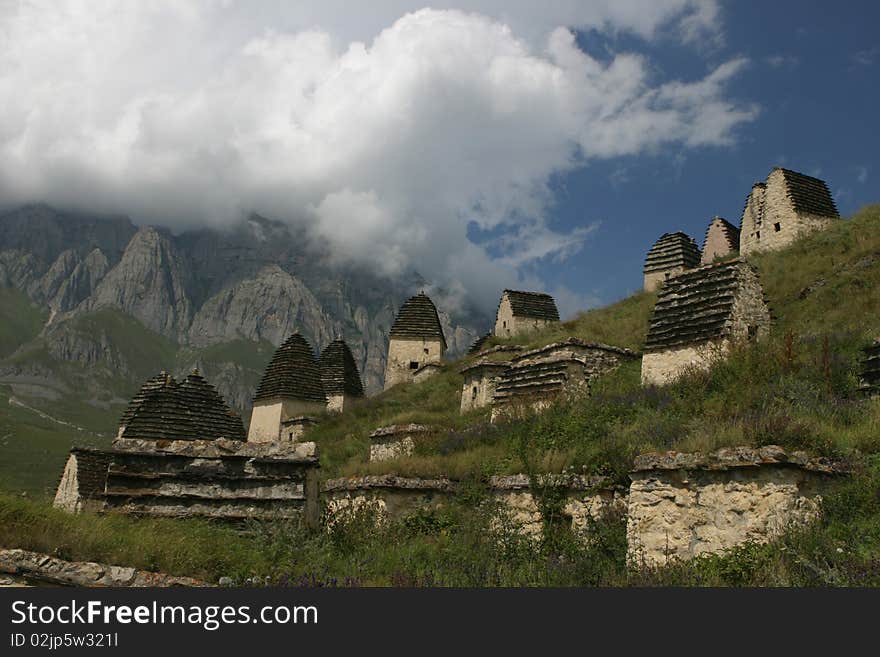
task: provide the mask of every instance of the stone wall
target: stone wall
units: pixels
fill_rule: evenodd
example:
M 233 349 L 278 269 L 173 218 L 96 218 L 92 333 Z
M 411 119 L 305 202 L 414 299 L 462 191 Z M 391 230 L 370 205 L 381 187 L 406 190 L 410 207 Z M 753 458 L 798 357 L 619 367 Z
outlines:
M 641 379 L 643 385 L 665 385 L 673 381 L 689 369 L 707 370 L 716 362 L 726 356 L 730 348 L 730 342 L 725 339 L 706 342 L 701 344 L 658 352 L 646 353 L 642 356 Z
M 766 542 L 778 536 L 787 529 L 811 521 L 820 511 L 822 493 L 842 471 L 839 466 L 825 459 L 813 459 L 801 453 L 788 454 L 776 445 L 760 448 L 726 448 L 707 455 L 697 453 L 687 454 L 673 452 L 643 455 L 636 458 L 628 499 L 627 520 L 628 560 L 635 566 L 661 566 L 673 560 L 684 560 L 708 553 L 718 553 L 749 541 Z
M 421 510 L 439 509 L 453 501 L 460 488 L 460 484 L 447 478 L 429 479 L 399 477 L 395 475 L 380 475 L 337 479 L 326 482 L 322 490 L 325 504 L 325 523 L 331 525 L 346 514 L 359 511 L 375 515 L 377 522 L 399 519 Z M 570 477 L 563 479 L 551 483 L 565 488 L 561 522 L 566 522 L 573 531 L 581 532 L 587 529 L 590 518 L 597 519 L 606 510 L 613 507 L 625 509 L 625 498 L 621 491 L 609 485 L 604 477 Z M 499 512 L 517 530 L 530 537 L 539 537 L 542 529 L 541 513 L 533 495 L 528 476 L 520 475 L 490 477 L 488 488 L 489 499 L 499 502 Z
M 73 448 L 70 453 L 57 487 L 53 505 L 70 513 L 91 512 L 99 511 L 103 506 L 103 495 L 106 482 L 106 475 L 111 459 L 110 451 L 82 448 Z
M 392 337 L 389 344 L 384 389 L 388 389 L 394 385 L 412 381 L 416 370 L 428 363 L 442 363 L 442 343 L 440 339 L 408 339 Z
M 252 443 L 222 440 L 210 441 L 156 441 L 119 440 L 114 442 L 106 484 L 104 511 L 143 515 L 183 517 L 202 516 L 234 520 L 250 518 L 302 518 L 307 525 L 315 526 L 318 521 L 317 449 L 314 443 Z

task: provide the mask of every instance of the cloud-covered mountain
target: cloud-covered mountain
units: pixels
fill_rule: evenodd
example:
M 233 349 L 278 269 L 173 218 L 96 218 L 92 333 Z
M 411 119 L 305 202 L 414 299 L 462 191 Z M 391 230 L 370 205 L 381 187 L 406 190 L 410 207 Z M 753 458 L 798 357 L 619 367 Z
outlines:
M 299 331 L 319 350 L 340 334 L 348 340 L 369 391 L 381 390 L 389 330 L 399 306 L 414 290 L 431 287 L 415 271 L 392 280 L 365 267 L 340 266 L 320 247 L 282 224 L 255 215 L 226 230 L 203 228 L 177 234 L 150 226 L 138 227 L 125 218 L 105 218 L 58 211 L 46 205 L 31 205 L 0 215 L 0 286 L 20 289 L 45 312 L 46 322 L 38 338 L 52 358 L 125 378 L 144 376 L 144 368 L 174 367 L 183 370 L 199 364 L 238 408 L 247 410 L 262 360 L 293 331 Z M 478 313 L 457 308 L 443 317 L 452 354 L 462 352 L 489 321 Z M 169 345 L 174 362 L 136 363 L 129 343 L 154 340 Z M 255 360 L 247 357 L 259 345 L 266 345 Z M 439 306 L 443 309 L 443 291 L 434 290 Z M 143 328 L 156 338 L 144 338 Z

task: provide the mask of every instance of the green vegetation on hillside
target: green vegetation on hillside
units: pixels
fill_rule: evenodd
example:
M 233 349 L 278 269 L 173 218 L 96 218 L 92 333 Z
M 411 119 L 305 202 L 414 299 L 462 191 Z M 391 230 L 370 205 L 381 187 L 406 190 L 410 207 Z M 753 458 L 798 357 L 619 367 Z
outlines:
M 41 329 L 46 319 L 45 313 L 34 306 L 24 293 L 16 289 L 0 287 L 0 358 L 5 357 L 13 353 L 17 348 L 35 338 Z
M 774 318 L 771 338 L 760 343 L 740 346 L 726 361 L 718 363 L 710 372 L 693 372 L 667 387 L 641 387 L 638 363 L 632 363 L 593 383 L 591 397 L 560 401 L 542 414 L 492 428 L 485 427 L 486 413 L 459 416 L 461 376 L 456 373 L 468 359 L 446 366 L 441 374 L 423 384 L 398 386 L 367 402 L 363 408 L 327 420 L 313 434 L 326 461 L 325 475 L 394 472 L 401 474 L 433 476 L 444 472 L 452 477 L 530 470 L 555 472 L 569 470 L 608 474 L 623 482 L 635 453 L 658 450 L 707 450 L 730 445 L 761 445 L 770 443 L 853 458 L 879 450 L 880 403 L 865 399 L 856 392 L 858 352 L 877 331 L 880 308 L 880 206 L 871 206 L 826 231 L 802 240 L 784 251 L 759 255 L 749 260 L 758 268 Z M 522 345 L 537 346 L 572 336 L 637 349 L 644 340 L 655 294 L 639 293 L 614 305 L 585 312 L 560 326 L 518 339 Z M 443 454 L 417 453 L 413 457 L 373 464 L 367 463 L 369 432 L 376 427 L 406 421 L 424 422 L 447 428 L 460 439 L 445 441 Z M 479 425 L 463 434 L 465 425 Z
M 162 521 L 85 515 L 74 517 L 49 509 L 47 504 L 0 495 L 0 545 L 58 552 L 67 558 L 101 560 L 214 579 L 220 576 L 270 576 L 275 583 L 315 585 L 378 584 L 407 585 L 880 585 L 880 402 L 857 392 L 858 352 L 880 330 L 880 206 L 873 206 L 783 251 L 750 258 L 758 269 L 775 319 L 769 339 L 740 346 L 708 372 L 689 372 L 668 387 L 641 387 L 638 363 L 631 363 L 593 383 L 590 396 L 560 400 L 543 413 L 492 426 L 486 409 L 460 416 L 461 368 L 469 359 L 449 364 L 424 384 L 398 386 L 341 415 L 325 417 L 309 436 L 319 444 L 323 477 L 386 472 L 417 476 L 447 475 L 464 481 L 466 492 L 442 510 L 427 511 L 379 526 L 356 514 L 330 531 L 309 532 L 290 523 L 254 523 L 244 532 L 198 520 Z M 855 474 L 824 498 L 822 518 L 767 545 L 746 544 L 725 554 L 651 570 L 630 570 L 625 565 L 625 521 L 610 515 L 590 528 L 592 539 L 586 548 L 576 535 L 548 528 L 541 541 L 531 542 L 492 520 L 491 501 L 485 491 L 486 476 L 497 473 L 574 471 L 606 475 L 623 484 L 636 453 L 655 450 L 705 451 L 728 445 L 764 445 L 769 443 L 847 459 Z M 640 293 L 606 308 L 588 311 L 564 325 L 524 338 L 523 345 L 536 346 L 571 336 L 638 349 L 645 335 L 655 295 Z M 434 425 L 440 430 L 410 457 L 368 464 L 369 434 L 379 426 L 410 422 Z M 234 343 L 217 348 L 224 353 L 251 349 Z M 247 352 L 253 363 L 266 354 Z

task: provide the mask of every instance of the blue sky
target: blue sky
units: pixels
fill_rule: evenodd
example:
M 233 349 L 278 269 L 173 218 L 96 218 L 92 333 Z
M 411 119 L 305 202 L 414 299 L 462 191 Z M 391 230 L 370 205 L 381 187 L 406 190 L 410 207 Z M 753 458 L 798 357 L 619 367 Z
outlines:
M 253 211 L 306 229 L 308 235 L 329 245 L 334 257 L 396 278 L 415 268 L 430 281 L 442 307 L 450 309 L 469 301 L 492 313 L 503 287 L 550 291 L 564 314 L 620 298 L 640 287 L 643 255 L 662 232 L 684 230 L 702 242 L 706 225 L 715 214 L 737 223 L 751 185 L 778 164 L 826 179 L 844 216 L 879 197 L 871 191 L 877 178 L 876 83 L 880 54 L 878 3 L 732 2 L 717 0 L 436 0 L 428 7 L 418 0 L 176 1 L 35 0 L 0 4 L 0 205 L 42 201 L 73 209 L 127 214 L 138 224 L 159 224 L 180 231 L 199 226 L 227 227 Z
M 654 153 L 597 162 L 555 180 L 556 204 L 551 213 L 560 227 L 597 222 L 581 253 L 560 263 L 548 258 L 537 264 L 544 279 L 605 303 L 624 296 L 641 287 L 641 266 L 644 255 L 660 233 L 684 230 L 701 244 L 709 219 L 718 214 L 738 225 L 746 196 L 753 182 L 764 179 L 773 166 L 785 166 L 826 180 L 842 215 L 847 217 L 866 204 L 880 201 L 876 182 L 880 173 L 880 131 L 876 128 L 880 98 L 880 41 L 876 27 L 880 18 L 880 3 L 846 2 L 834 5 L 833 12 L 827 2 L 743 2 L 726 4 L 722 46 L 707 45 L 704 51 L 668 41 L 654 46 L 633 38 L 607 39 L 596 33 L 579 34 L 579 41 L 585 49 L 635 49 L 649 54 L 659 73 L 685 77 L 701 73 L 711 62 L 734 56 L 748 57 L 749 65 L 729 86 L 730 95 L 759 105 L 757 118 L 738 127 L 732 146 L 688 149 L 672 145 Z

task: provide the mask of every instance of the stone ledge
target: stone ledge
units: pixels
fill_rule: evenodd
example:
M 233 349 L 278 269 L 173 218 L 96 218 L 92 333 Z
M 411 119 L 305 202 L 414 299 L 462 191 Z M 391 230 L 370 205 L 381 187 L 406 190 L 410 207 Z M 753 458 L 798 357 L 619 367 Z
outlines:
M 642 454 L 635 458 L 632 472 L 636 473 L 654 470 L 676 470 L 685 469 L 721 471 L 737 468 L 766 466 L 771 465 L 793 466 L 805 470 L 829 475 L 846 474 L 850 471 L 842 462 L 824 457 L 812 456 L 802 450 L 788 453 L 779 445 L 768 445 L 757 448 L 743 446 L 737 447 L 723 448 L 710 453 L 685 453 L 673 451 Z
M 53 557 L 45 554 L 18 549 L 0 549 L 0 572 L 52 584 L 75 586 L 104 587 L 172 587 L 176 586 L 197 587 L 209 586 L 208 584 L 194 578 L 174 576 L 131 568 L 90 562 L 72 562 Z
M 326 481 L 322 487 L 322 493 L 371 489 L 424 490 L 433 490 L 447 492 L 455 492 L 458 483 L 446 478 L 426 479 L 402 477 L 395 475 L 371 475 L 360 477 L 339 478 Z
M 112 442 L 112 450 L 132 454 L 154 455 L 159 454 L 206 458 L 220 458 L 226 456 L 249 458 L 267 458 L 294 461 L 318 461 L 318 449 L 314 442 L 291 443 L 285 442 L 248 442 L 224 439 L 210 440 L 192 440 L 162 441 L 131 439 L 118 439 Z
M 473 355 L 478 358 L 481 358 L 495 353 L 504 352 L 521 352 L 524 347 L 517 345 L 497 345 L 480 351 Z
M 447 492 L 457 492 L 461 482 L 444 477 L 427 479 L 411 477 L 402 477 L 392 474 L 339 478 L 326 481 L 322 487 L 323 493 L 381 488 L 401 490 L 431 490 Z M 600 476 L 572 475 L 557 475 L 543 475 L 539 477 L 539 485 L 558 485 L 572 490 L 615 489 L 619 487 L 612 484 L 609 478 Z M 515 474 L 513 475 L 497 475 L 489 477 L 488 486 L 492 491 L 523 490 L 530 488 L 530 480 L 527 474 Z
M 408 424 L 404 425 L 392 425 L 378 428 L 369 435 L 372 442 L 384 442 L 398 435 L 405 435 L 430 433 L 438 429 L 432 426 L 416 424 Z
M 597 476 L 550 474 L 538 476 L 540 486 L 558 486 L 565 487 L 571 490 L 592 490 L 598 488 L 612 489 L 617 487 L 613 485 L 608 477 Z M 496 475 L 489 478 L 489 485 L 492 490 L 518 490 L 529 489 L 531 485 L 530 478 L 527 474 L 517 474 L 513 475 Z
M 642 354 L 627 348 L 619 347 L 603 343 L 589 342 L 573 337 L 562 341 L 549 344 L 542 347 L 520 353 L 513 359 L 514 363 L 521 360 L 537 355 L 546 351 L 551 351 L 555 349 L 560 349 L 571 346 L 606 351 L 633 358 L 637 358 Z

